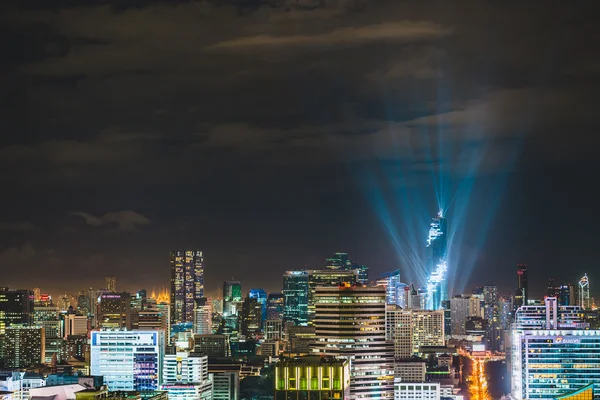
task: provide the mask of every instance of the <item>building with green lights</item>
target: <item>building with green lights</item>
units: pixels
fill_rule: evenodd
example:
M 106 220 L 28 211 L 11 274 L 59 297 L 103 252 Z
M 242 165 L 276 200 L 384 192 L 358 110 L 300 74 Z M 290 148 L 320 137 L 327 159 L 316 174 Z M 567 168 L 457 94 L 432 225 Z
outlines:
M 287 358 L 279 361 L 275 368 L 275 391 L 274 400 L 295 400 L 306 399 L 317 400 L 350 399 L 350 368 L 348 360 L 328 357 L 307 356 L 305 357 Z

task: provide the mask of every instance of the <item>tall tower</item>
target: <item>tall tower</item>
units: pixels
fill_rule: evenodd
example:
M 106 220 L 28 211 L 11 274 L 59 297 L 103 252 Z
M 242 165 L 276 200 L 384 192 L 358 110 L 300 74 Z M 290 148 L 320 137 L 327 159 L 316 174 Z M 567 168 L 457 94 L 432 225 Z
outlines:
M 241 283 L 238 281 L 225 281 L 223 285 L 223 316 L 227 317 L 233 315 L 238 315 L 241 308 L 242 302 L 242 294 Z
M 580 280 L 579 283 L 579 304 L 583 309 L 588 310 L 591 308 L 590 297 L 590 289 L 589 280 L 586 273 Z
M 447 299 L 448 295 L 447 282 L 447 239 L 446 220 L 443 216 L 441 209 L 431 222 L 427 242 L 427 270 L 429 274 L 426 287 L 427 295 L 427 308 L 434 310 L 442 309 L 442 301 Z
M 515 309 L 523 305 L 527 305 L 528 299 L 528 289 L 527 266 L 524 264 L 517 264 L 517 276 L 518 282 L 517 289 L 515 293 L 515 300 L 514 305 Z
M 184 250 L 171 251 L 170 257 L 171 271 L 171 297 L 170 302 L 171 314 L 171 324 L 188 322 L 192 323 L 194 320 L 194 313 L 195 301 L 204 296 L 204 260 L 202 251 Z

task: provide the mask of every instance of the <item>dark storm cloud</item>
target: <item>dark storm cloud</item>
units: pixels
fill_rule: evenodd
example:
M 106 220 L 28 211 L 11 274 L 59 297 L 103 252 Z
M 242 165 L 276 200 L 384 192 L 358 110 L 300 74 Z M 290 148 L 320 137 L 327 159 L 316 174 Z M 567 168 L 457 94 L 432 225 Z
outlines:
M 159 286 L 167 283 L 166 257 L 171 247 L 198 246 L 207 252 L 207 281 L 210 288 L 233 275 L 253 285 L 278 288 L 279 278 L 258 279 L 246 270 L 280 271 L 307 264 L 315 268 L 330 251 L 347 250 L 379 272 L 396 267 L 392 246 L 360 191 L 370 169 L 395 171 L 388 181 L 390 187 L 426 185 L 432 167 L 459 176 L 470 173 L 477 158 L 477 175 L 492 182 L 498 175 L 513 173 L 513 191 L 525 190 L 521 208 L 511 200 L 499 208 L 502 224 L 478 257 L 499 267 L 533 257 L 502 237 L 510 234 L 512 215 L 544 213 L 536 194 L 552 185 L 546 171 L 560 171 L 561 179 L 587 179 L 588 159 L 594 156 L 598 118 L 594 107 L 600 62 L 594 44 L 600 40 L 591 11 L 583 3 L 540 6 L 539 2 L 499 3 L 464 2 L 459 4 L 388 1 L 162 1 L 64 2 L 18 2 L 3 13 L 1 98 L 0 119 L 0 182 L 8 195 L 1 198 L 0 251 L 2 263 L 34 266 L 51 257 L 55 270 L 68 272 L 75 266 L 86 270 L 92 285 L 109 271 L 132 283 Z M 534 228 L 525 222 L 531 253 L 540 252 Z M 435 155 L 437 129 L 443 130 L 444 143 L 451 151 Z M 111 229 L 140 231 L 132 235 L 105 235 Z M 25 285 L 25 274 L 11 280 Z M 53 249 L 52 256 L 34 249 Z

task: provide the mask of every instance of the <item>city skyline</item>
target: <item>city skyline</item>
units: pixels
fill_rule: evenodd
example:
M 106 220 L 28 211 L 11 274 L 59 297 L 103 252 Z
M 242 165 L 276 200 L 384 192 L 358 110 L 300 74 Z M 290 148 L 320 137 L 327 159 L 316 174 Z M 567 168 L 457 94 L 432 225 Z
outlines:
M 595 269 L 598 216 L 594 190 L 598 119 L 594 106 L 599 73 L 591 8 L 584 4 L 538 6 L 537 2 L 490 4 L 416 4 L 394 1 L 265 1 L 140 2 L 33 2 L 14 4 L 1 16 L 8 43 L 0 54 L 5 104 L 0 110 L 0 181 L 5 195 L 0 198 L 0 269 L 11 271 L 2 284 L 17 288 L 44 286 L 53 294 L 102 286 L 105 277 L 117 276 L 120 290 L 169 287 L 168 252 L 176 248 L 201 248 L 206 254 L 206 278 L 208 294 L 233 277 L 248 286 L 275 290 L 284 271 L 297 268 L 321 268 L 323 259 L 335 251 L 348 251 L 357 262 L 367 265 L 373 276 L 400 268 L 407 282 L 415 282 L 429 220 L 441 208 L 447 216 L 450 261 L 448 288 L 456 294 L 474 282 L 490 279 L 503 291 L 513 290 L 513 265 L 527 263 L 530 276 L 548 275 L 558 282 L 574 282 Z M 530 288 L 535 295 L 545 290 L 541 284 Z

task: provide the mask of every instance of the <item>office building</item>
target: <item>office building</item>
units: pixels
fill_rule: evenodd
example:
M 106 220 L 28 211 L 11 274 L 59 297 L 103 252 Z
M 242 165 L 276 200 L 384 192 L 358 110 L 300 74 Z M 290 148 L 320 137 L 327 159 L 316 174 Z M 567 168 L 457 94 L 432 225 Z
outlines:
M 386 309 L 386 340 L 392 342 L 394 347 L 394 357 L 396 360 L 401 359 L 408 359 L 414 354 L 413 339 L 413 316 L 411 310 L 405 310 L 395 305 L 388 305 Z
M 194 335 L 194 353 L 203 353 L 210 357 L 226 357 L 230 356 L 230 344 L 228 335 L 212 334 L 208 334 L 206 335 Z
M 440 383 L 435 382 L 419 383 L 402 382 L 400 379 L 396 379 L 394 383 L 394 400 L 440 400 L 441 396 L 440 391 Z
M 261 332 L 262 322 L 262 311 L 263 307 L 258 298 L 252 298 L 248 297 L 244 300 L 240 317 L 240 322 L 242 334 L 247 338 L 254 338 Z
M 283 324 L 282 320 L 278 319 L 267 319 L 265 322 L 264 333 L 264 337 L 266 341 L 283 340 Z
M 65 338 L 64 351 L 64 359 L 68 360 L 74 358 L 80 361 L 84 361 L 85 360 L 89 362 L 89 356 L 90 348 L 89 343 L 87 339 L 87 335 L 79 335 L 75 336 L 68 336 Z
M 512 331 L 511 365 L 512 369 L 512 396 L 517 400 L 532 399 L 554 399 L 579 389 L 586 385 L 600 382 L 600 331 L 594 330 L 552 329 L 517 330 Z
M 284 316 L 284 297 L 282 293 L 269 293 L 267 297 L 267 312 L 266 319 L 279 319 L 283 320 Z
M 309 290 L 308 285 L 308 271 L 288 271 L 284 274 L 283 279 L 284 311 L 284 323 L 290 322 L 297 326 L 304 326 L 308 325 L 308 294 Z
M 358 270 L 350 270 L 327 269 L 323 270 L 308 270 L 308 324 L 311 325 L 314 323 L 315 313 L 315 293 L 317 287 L 337 287 L 344 284 L 355 285 L 358 283 Z
M 183 323 L 193 323 L 194 315 L 195 301 L 200 298 L 204 297 L 204 260 L 202 251 L 194 250 L 175 250 L 170 253 L 171 275 L 170 311 L 171 325 Z
M 369 284 L 369 268 L 365 265 L 361 265 L 352 261 L 348 259 L 348 253 L 335 253 L 332 257 L 326 259 L 326 269 L 335 270 L 357 270 L 357 283 L 365 285 Z
M 467 318 L 473 316 L 480 317 L 482 316 L 480 299 L 474 296 L 466 295 L 458 295 L 450 300 L 452 326 L 451 331 L 453 336 L 466 335 L 466 324 Z
M 445 346 L 444 323 L 444 310 L 404 310 L 397 306 L 392 306 L 388 305 L 386 311 L 386 340 L 392 342 L 394 347 L 394 355 L 395 359 L 406 359 L 420 352 L 420 347 L 425 346 Z
M 275 367 L 275 393 L 274 400 L 297 400 L 310 399 L 318 400 L 341 399 L 350 399 L 350 368 L 348 360 L 313 356 L 305 357 L 287 358 L 280 360 Z
M 130 293 L 104 293 L 99 296 L 98 301 L 98 311 L 96 320 L 98 328 L 115 329 L 130 329 L 132 325 L 131 320 Z
M 257 300 L 257 301 L 261 306 L 261 327 L 267 317 L 267 293 L 262 289 L 251 289 L 248 293 L 248 298 L 252 298 Z
M 588 329 L 589 325 L 585 320 L 585 314 L 583 309 L 579 306 L 559 306 L 557 298 L 553 297 L 546 297 L 544 300 L 544 305 L 534 306 L 522 306 L 516 311 L 514 320 L 514 328 L 520 330 L 553 329 Z
M 64 314 L 59 317 L 59 308 L 50 302 L 36 302 L 34 305 L 34 309 L 33 313 L 35 326 L 44 328 L 45 340 L 45 346 L 44 363 L 50 363 L 55 355 L 58 360 L 62 358 L 61 353 L 63 350 L 63 342 L 62 340 L 64 333 L 66 327 L 63 320 L 65 316 Z
M 240 370 L 233 370 L 223 369 L 219 366 L 213 366 L 209 365 L 209 374 L 212 375 L 213 387 L 213 400 L 239 400 L 240 384 Z
M 314 326 L 287 326 L 287 340 L 289 344 L 289 353 L 297 355 L 305 355 L 309 354 L 310 350 L 310 344 L 316 340 L 316 334 Z
M 33 314 L 34 308 L 34 296 L 32 291 L 28 290 L 11 290 L 5 287 L 0 287 L 0 335 L 4 334 L 5 328 L 13 324 L 26 325 L 32 325 L 34 316 Z
M 528 298 L 529 294 L 528 289 L 528 285 L 527 266 L 524 264 L 517 264 L 517 288 L 515 292 L 513 304 L 516 310 L 519 306 L 528 305 Z
M 425 382 L 427 369 L 425 360 L 416 357 L 404 360 L 395 360 L 394 365 L 394 375 L 395 379 L 400 379 L 401 382 Z
M 149 331 L 123 331 L 104 330 L 91 332 L 91 374 L 104 376 L 105 383 L 111 391 L 153 391 L 158 389 L 161 383 L 161 372 L 163 368 L 163 359 L 165 352 L 163 331 L 159 330 Z
M 206 298 L 199 298 L 196 302 L 194 313 L 194 321 L 193 330 L 194 334 L 212 334 L 212 305 L 210 300 Z
M 316 314 L 314 323 L 316 334 L 316 340 L 311 346 L 311 354 L 345 358 L 352 357 L 350 391 L 353 398 L 376 399 L 391 397 L 393 393 L 393 370 L 394 352 L 392 343 L 386 341 L 385 324 L 386 297 L 384 288 L 376 287 L 351 286 L 338 287 L 317 287 L 315 295 Z
M 207 400 L 212 400 L 213 385 L 208 373 L 208 356 L 199 354 L 191 354 L 183 352 L 173 354 L 167 354 L 164 358 L 164 364 L 162 372 L 162 380 L 161 389 L 168 392 L 169 399 L 182 400 L 194 399 Z
M 412 310 L 413 344 L 413 353 L 419 353 L 422 346 L 445 346 L 444 321 L 444 310 Z
M 383 286 L 386 290 L 386 301 L 388 305 L 395 305 L 403 308 L 407 308 L 407 297 L 406 295 L 408 286 L 400 281 L 400 270 L 397 270 L 382 274 L 376 284 L 379 286 Z
M 3 357 L 6 368 L 26 368 L 36 366 L 44 362 L 45 350 L 45 337 L 44 328 L 35 326 L 29 326 L 13 324 L 5 329 L 4 342 L 4 353 Z
M 78 315 L 74 313 L 70 313 L 64 314 L 62 316 L 64 326 L 63 331 L 63 337 L 82 335 L 87 335 L 89 328 L 89 321 L 87 316 L 82 315 Z
M 241 283 L 238 281 L 225 281 L 223 285 L 223 316 L 226 317 L 234 315 L 237 316 L 241 310 L 242 300 L 242 294 Z

